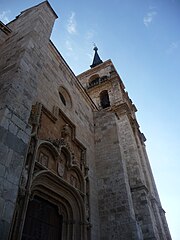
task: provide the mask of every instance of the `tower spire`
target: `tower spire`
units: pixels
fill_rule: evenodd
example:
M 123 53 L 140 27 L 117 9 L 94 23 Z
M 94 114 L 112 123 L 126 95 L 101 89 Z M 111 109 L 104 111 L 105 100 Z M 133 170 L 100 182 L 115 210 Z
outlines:
M 94 57 L 92 65 L 89 66 L 92 68 L 104 62 L 100 59 L 98 52 L 97 53 L 98 49 L 97 47 L 94 43 L 94 47 L 93 50 L 95 51 L 94 56 Z

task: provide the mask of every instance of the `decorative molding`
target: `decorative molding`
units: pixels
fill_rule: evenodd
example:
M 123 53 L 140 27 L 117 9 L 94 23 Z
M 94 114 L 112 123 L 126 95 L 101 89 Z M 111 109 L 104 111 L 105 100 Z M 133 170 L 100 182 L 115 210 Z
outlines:
M 29 124 L 33 126 L 33 125 L 37 126 L 35 125 L 39 125 L 40 121 L 40 119 L 42 108 L 42 104 L 37 102 L 34 106 L 33 104 L 32 107 L 29 119 Z
M 144 190 L 148 195 L 149 191 L 146 185 L 142 184 L 139 185 L 136 185 L 131 187 L 131 192 L 140 191 Z
M 5 25 L 1 20 L 0 22 L 0 29 L 7 35 L 8 35 L 13 31 Z

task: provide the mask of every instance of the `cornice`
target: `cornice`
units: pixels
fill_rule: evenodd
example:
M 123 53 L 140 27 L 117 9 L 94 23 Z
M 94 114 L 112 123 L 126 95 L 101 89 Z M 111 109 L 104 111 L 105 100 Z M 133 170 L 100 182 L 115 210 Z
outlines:
M 115 106 L 115 105 L 111 107 L 111 110 L 115 112 L 118 116 L 126 114 L 129 114 L 127 115 L 131 114 L 131 110 L 126 102 L 124 102 L 120 104 Z
M 90 69 L 89 69 L 78 75 L 77 74 L 77 78 L 81 78 L 85 76 L 86 77 L 90 75 L 96 74 L 97 72 L 103 68 L 103 70 L 106 66 L 113 65 L 112 61 L 109 59 L 104 62 Z
M 144 190 L 148 195 L 149 191 L 146 185 L 144 184 L 138 184 L 131 187 L 131 192 L 139 191 Z
M 0 22 L 0 29 L 7 35 L 8 35 L 13 31 L 5 25 L 1 20 Z

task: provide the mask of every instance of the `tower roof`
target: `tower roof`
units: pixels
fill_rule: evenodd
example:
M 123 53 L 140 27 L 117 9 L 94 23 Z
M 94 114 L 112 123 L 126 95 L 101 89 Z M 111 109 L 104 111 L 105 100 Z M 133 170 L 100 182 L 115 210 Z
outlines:
M 98 49 L 96 45 L 93 49 L 95 52 L 93 61 L 92 65 L 89 66 L 92 68 L 104 62 L 100 59 L 98 52 L 97 53 Z

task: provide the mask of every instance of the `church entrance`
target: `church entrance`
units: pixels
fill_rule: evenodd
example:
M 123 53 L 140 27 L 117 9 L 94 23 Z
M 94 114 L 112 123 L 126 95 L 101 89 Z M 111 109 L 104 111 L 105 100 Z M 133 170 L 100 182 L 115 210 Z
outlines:
M 38 197 L 37 197 L 30 201 L 29 203 L 27 211 L 25 223 L 22 236 L 22 240 L 61 240 L 62 238 L 62 230 L 63 216 L 58 214 L 58 208 L 54 205 L 43 199 Z

